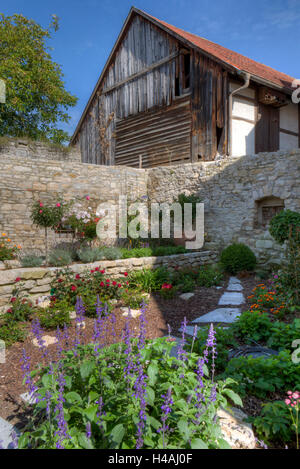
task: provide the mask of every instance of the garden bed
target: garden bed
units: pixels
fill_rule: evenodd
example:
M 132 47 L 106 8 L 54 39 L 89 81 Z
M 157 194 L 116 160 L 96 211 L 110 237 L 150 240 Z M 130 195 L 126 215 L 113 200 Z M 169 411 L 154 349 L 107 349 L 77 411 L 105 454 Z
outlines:
M 167 256 L 122 259 L 114 260 L 104 260 L 86 264 L 72 264 L 68 267 L 75 273 L 80 273 L 86 270 L 92 270 L 100 267 L 106 270 L 106 275 L 113 278 L 117 278 L 125 272 L 145 268 L 164 266 L 171 269 L 176 267 L 185 268 L 196 268 L 202 265 L 206 265 L 215 263 L 217 259 L 216 253 L 209 251 L 199 251 Z M 53 279 L 56 271 L 61 270 L 61 267 L 33 267 L 31 268 L 24 268 L 0 270 L 0 312 L 5 310 L 8 306 L 15 283 L 15 279 L 19 278 L 23 284 L 22 289 L 34 298 L 49 294 L 50 290 L 50 284 Z

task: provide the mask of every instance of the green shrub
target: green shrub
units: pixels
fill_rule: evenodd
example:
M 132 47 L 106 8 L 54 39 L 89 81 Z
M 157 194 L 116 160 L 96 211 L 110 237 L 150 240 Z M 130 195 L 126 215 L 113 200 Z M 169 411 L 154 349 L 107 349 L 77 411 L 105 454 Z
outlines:
M 264 438 L 268 442 L 278 442 L 282 444 L 287 444 L 291 442 L 295 435 L 295 427 L 292 426 L 292 421 L 289 408 L 284 401 L 277 401 L 264 404 L 260 415 L 249 419 L 253 425 L 256 433 L 260 438 Z M 298 432 L 300 436 L 300 420 L 298 426 Z M 296 413 L 293 409 L 294 417 L 296 417 Z
M 71 254 L 67 251 L 60 249 L 55 249 L 50 252 L 49 257 L 49 264 L 53 266 L 63 266 L 68 265 L 72 263 L 72 258 Z
M 195 290 L 196 284 L 195 280 L 192 278 L 188 276 L 186 276 L 181 284 L 178 285 L 178 287 L 182 293 L 187 293 L 192 292 Z
M 137 271 L 131 272 L 128 278 L 129 283 L 130 287 L 135 289 L 139 289 L 149 293 L 152 291 L 156 291 L 160 290 L 163 283 L 170 283 L 171 279 L 171 274 L 166 268 L 162 267 L 157 269 L 144 269 Z
M 121 259 L 122 257 L 122 252 L 120 248 L 114 247 L 103 247 L 102 250 L 104 258 L 108 260 L 112 260 Z
M 22 267 L 38 267 L 42 265 L 43 263 L 43 258 L 39 256 L 35 255 L 27 255 L 23 257 L 20 260 Z
M 220 285 L 223 279 L 223 274 L 219 271 L 215 270 L 213 267 L 209 266 L 199 267 L 199 271 L 197 279 L 197 283 L 199 286 L 210 287 Z
M 56 302 L 51 306 L 45 309 L 38 312 L 38 318 L 40 322 L 41 327 L 45 329 L 55 329 L 58 327 L 63 328 L 65 324 L 67 327 L 71 323 L 69 314 L 73 307 L 69 305 L 65 300 Z
M 294 350 L 292 345 L 294 341 L 300 339 L 300 319 L 295 319 L 291 324 L 278 321 L 272 324 L 270 332 L 270 336 L 267 342 L 268 347 L 278 350 L 287 350 L 292 351 Z
M 270 223 L 269 227 L 269 231 L 272 237 L 280 244 L 282 244 L 289 239 L 291 233 L 293 240 L 298 244 L 300 244 L 300 213 L 289 210 L 282 210 L 280 213 L 273 217 Z
M 97 255 L 97 253 L 99 252 L 92 248 L 85 247 L 77 251 L 77 254 L 80 261 L 84 263 L 91 263 L 99 259 L 96 259 Z
M 125 290 L 122 294 L 122 301 L 124 305 L 133 309 L 140 309 L 140 306 L 145 299 L 145 295 L 143 295 L 140 291 L 136 290 L 131 290 L 127 292 Z
M 216 348 L 217 352 L 216 357 L 216 368 L 218 372 L 224 371 L 228 363 L 228 353 L 231 348 L 235 348 L 239 345 L 231 328 L 225 329 L 223 327 L 215 326 L 216 340 Z M 198 328 L 197 338 L 194 343 L 193 350 L 196 354 L 202 355 L 204 350 L 206 347 L 206 340 L 209 330 L 209 326 L 206 326 Z M 186 348 L 188 350 L 190 350 L 192 339 L 188 339 L 188 344 Z
M 300 388 L 300 364 L 294 364 L 288 351 L 281 351 L 278 356 L 273 356 L 269 358 L 263 357 L 256 358 L 248 357 L 241 357 L 232 359 L 228 364 L 222 377 L 229 377 L 235 380 L 239 384 L 234 386 L 237 392 L 242 396 L 250 394 L 259 398 L 266 398 L 269 394 L 277 391 L 296 390 Z
M 16 322 L 5 322 L 4 320 L 4 322 L 0 324 L 0 340 L 4 340 L 6 347 L 11 345 L 16 342 L 23 342 L 25 339 L 27 334 L 24 325 L 21 324 Z
M 251 249 L 247 246 L 243 244 L 236 243 L 231 245 L 224 249 L 221 255 L 220 261 L 225 270 L 231 274 L 235 274 L 242 271 L 252 271 L 255 267 L 256 263 L 256 259 L 255 255 Z
M 189 354 L 185 363 L 169 355 L 174 344 L 165 337 L 144 343 L 138 349 L 137 340 L 130 341 L 130 353 L 123 353 L 129 349 L 127 344 L 117 344 L 107 347 L 99 347 L 96 354 L 94 344 L 76 347 L 76 351 L 69 351 L 60 362 L 52 364 L 51 379 L 49 375 L 49 368 L 39 368 L 35 371 L 37 391 L 41 398 L 32 407 L 31 418 L 19 441 L 19 448 L 28 448 L 37 449 L 62 447 L 68 449 L 132 449 L 138 446 L 142 449 L 197 449 L 230 448 L 223 438 L 221 429 L 215 415 L 220 406 L 227 408 L 229 397 L 237 405 L 242 405 L 241 400 L 232 390 L 232 381 L 213 383 L 208 368 L 204 365 L 201 380 L 201 402 L 195 393 L 194 389 L 200 389 L 197 371 L 199 357 L 195 354 Z M 59 405 L 66 422 L 64 428 L 67 439 L 53 422 L 57 422 L 57 409 Z M 167 428 L 162 430 L 163 406 L 169 399 L 171 411 L 167 416 Z M 45 411 L 45 396 L 48 397 L 49 417 Z M 139 439 L 139 431 L 142 416 L 143 430 Z M 129 363 L 133 365 L 130 373 L 126 372 Z M 137 395 L 137 386 L 142 386 L 142 391 Z M 91 429 L 91 435 L 87 437 L 87 428 Z M 59 386 L 63 378 L 65 385 Z M 141 406 L 144 401 L 144 414 Z M 103 404 L 99 405 L 99 397 Z
M 127 258 L 134 258 L 149 257 L 153 256 L 153 252 L 152 248 L 142 248 L 126 249 L 122 248 L 124 249 L 121 249 L 122 254 L 122 258 L 126 259 Z
M 271 335 L 272 327 L 272 323 L 269 318 L 267 313 L 262 313 L 255 311 L 246 311 L 241 314 L 237 321 L 232 324 L 231 327 L 236 337 L 240 338 L 246 343 L 253 344 L 253 341 L 258 342 L 266 342 Z

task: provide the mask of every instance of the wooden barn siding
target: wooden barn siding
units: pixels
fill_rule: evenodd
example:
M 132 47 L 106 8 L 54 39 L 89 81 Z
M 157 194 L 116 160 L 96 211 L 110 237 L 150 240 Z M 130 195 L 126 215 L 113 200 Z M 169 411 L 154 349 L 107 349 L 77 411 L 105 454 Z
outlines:
M 100 89 L 95 98 L 80 131 L 79 139 L 84 162 L 96 164 L 114 164 L 115 148 L 116 121 L 148 110 L 157 107 L 167 106 L 171 104 L 175 92 L 174 87 L 175 59 L 105 94 L 105 89 L 109 88 L 121 81 L 166 57 L 176 52 L 178 48 L 177 41 L 141 17 L 136 16 L 129 27 L 112 63 L 107 72 Z M 114 117 L 107 130 L 106 135 L 109 145 L 106 155 L 101 148 L 99 129 L 95 123 L 99 118 L 101 105 L 103 110 L 105 122 L 113 112 Z
M 228 100 L 228 79 L 227 74 L 220 65 L 208 58 L 195 51 L 192 56 L 192 99 L 191 103 L 192 115 L 192 157 L 193 161 L 204 160 L 214 160 L 218 149 L 221 154 L 227 154 Z M 217 125 L 223 129 L 222 138 L 217 149 Z
M 116 143 L 115 164 L 139 167 L 139 158 L 141 155 L 143 168 L 182 162 L 190 161 L 191 151 L 191 123 L 190 100 L 189 95 L 182 98 L 177 98 L 172 105 L 161 107 L 154 111 L 149 111 L 117 121 L 116 126 Z

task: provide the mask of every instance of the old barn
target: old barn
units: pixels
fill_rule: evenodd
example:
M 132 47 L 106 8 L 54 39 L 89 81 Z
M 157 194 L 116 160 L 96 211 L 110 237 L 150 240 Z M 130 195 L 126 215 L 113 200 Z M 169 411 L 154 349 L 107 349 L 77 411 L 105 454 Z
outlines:
M 170 25 L 132 7 L 128 16 L 74 133 L 71 144 L 80 146 L 83 162 L 96 164 L 144 167 L 208 160 L 227 155 L 238 156 L 255 153 L 300 148 L 300 106 L 291 101 L 293 78 L 214 43 Z

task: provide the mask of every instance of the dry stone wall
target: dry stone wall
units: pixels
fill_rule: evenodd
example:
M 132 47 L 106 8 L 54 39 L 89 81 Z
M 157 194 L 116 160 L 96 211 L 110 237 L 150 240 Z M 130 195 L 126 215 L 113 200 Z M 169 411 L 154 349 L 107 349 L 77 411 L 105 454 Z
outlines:
M 159 167 L 148 170 L 148 195 L 150 200 L 158 202 L 173 201 L 180 193 L 195 194 L 201 198 L 205 205 L 205 226 L 206 238 L 205 249 L 214 250 L 220 250 L 231 242 L 242 242 L 248 245 L 255 251 L 261 264 L 268 263 L 280 263 L 284 255 L 283 248 L 274 242 L 267 229 L 257 226 L 257 202 L 268 197 L 276 197 L 283 200 L 285 208 L 300 212 L 300 149 L 286 152 L 263 153 L 235 158 L 230 158 L 218 161 L 186 164 L 178 166 Z
M 29 144 L 21 140 L 10 140 L 4 144 L 0 139 L 0 231 L 5 231 L 16 244 L 21 244 L 25 252 L 31 250 L 44 251 L 44 231 L 33 226 L 30 217 L 30 210 L 33 200 L 54 201 L 61 195 L 67 200 L 81 201 L 87 193 L 91 198 L 91 204 L 95 207 L 101 202 L 117 202 L 119 195 L 127 195 L 130 200 L 147 195 L 150 202 L 172 202 L 181 193 L 198 194 L 205 204 L 205 224 L 206 240 L 204 249 L 217 252 L 230 243 L 235 241 L 247 243 L 258 256 L 260 263 L 273 262 L 280 262 L 283 257 L 283 248 L 275 243 L 266 229 L 257 225 L 257 202 L 267 197 L 276 197 L 283 200 L 286 208 L 300 212 L 300 150 L 264 153 L 210 162 L 189 163 L 171 166 L 158 167 L 145 170 L 118 166 L 112 167 L 79 163 L 80 156 L 76 148 L 66 153 L 43 144 Z M 49 245 L 66 240 L 60 236 L 51 233 Z
M 110 261 L 106 260 L 88 264 L 72 264 L 69 268 L 75 273 L 79 273 L 100 267 L 106 271 L 106 276 L 116 278 L 127 272 L 144 268 L 156 268 L 161 266 L 165 266 L 170 269 L 177 267 L 184 268 L 195 268 L 203 265 L 215 263 L 217 260 L 216 253 L 208 251 L 199 252 L 160 257 L 150 257 L 125 259 Z M 15 285 L 16 278 L 19 278 L 18 286 L 19 290 L 34 299 L 50 294 L 50 284 L 57 270 L 61 270 L 61 268 L 55 267 L 25 268 L 16 268 L 6 269 L 10 265 L 6 263 L 0 263 L 0 313 L 6 311 Z M 15 265 L 10 263 L 12 267 Z

